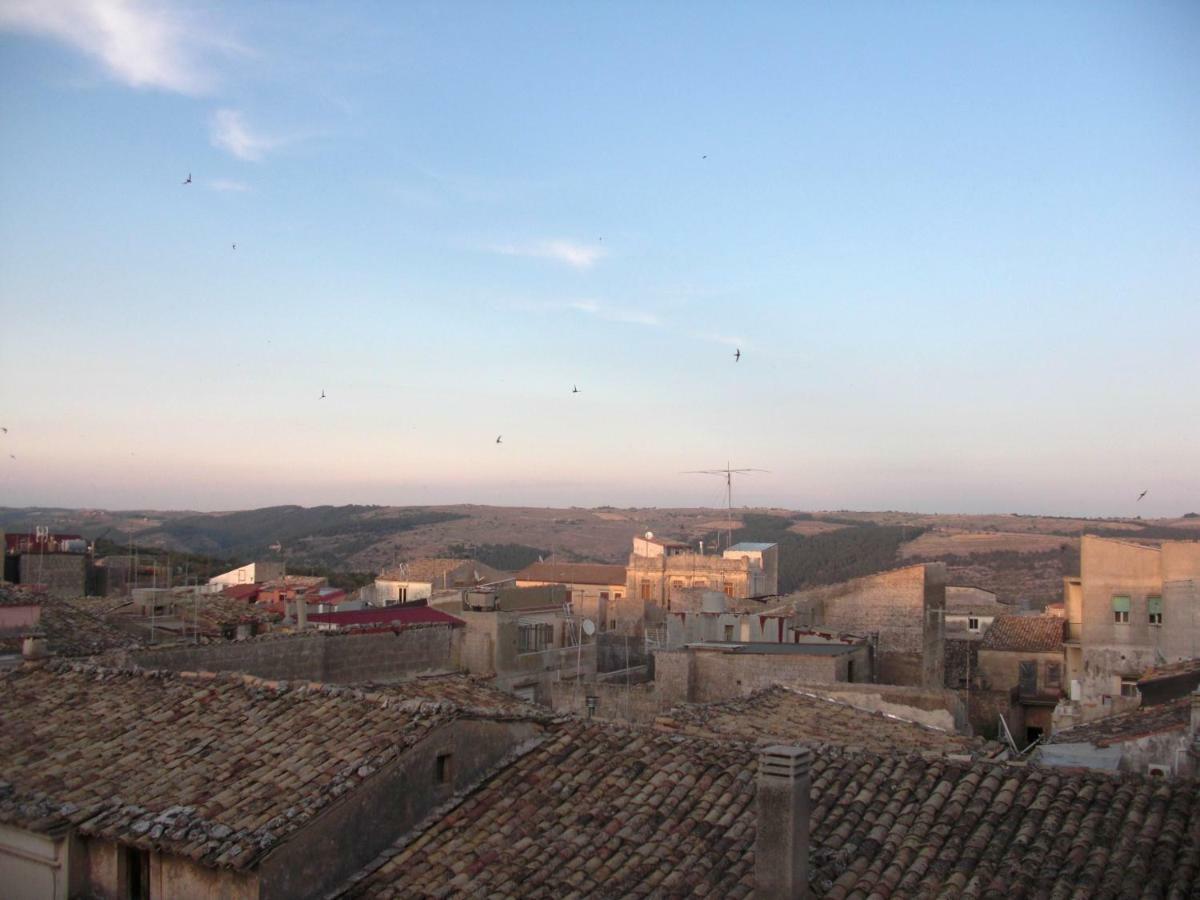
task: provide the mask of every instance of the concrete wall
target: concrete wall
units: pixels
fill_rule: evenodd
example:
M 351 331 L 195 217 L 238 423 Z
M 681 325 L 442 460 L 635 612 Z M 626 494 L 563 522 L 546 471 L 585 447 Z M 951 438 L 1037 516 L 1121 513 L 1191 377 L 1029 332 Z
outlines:
M 518 746 L 541 733 L 538 724 L 527 722 L 497 722 L 485 720 L 456 720 L 404 751 L 401 757 L 364 782 L 271 852 L 259 866 L 262 900 L 288 900 L 292 898 L 321 897 L 375 857 L 388 846 L 421 822 L 433 809 L 449 800 L 456 791 L 465 790 Z M 437 781 L 437 757 L 449 754 L 449 780 Z
M 63 553 L 47 554 L 26 553 L 20 556 L 18 567 L 20 584 L 45 586 L 48 594 L 53 597 L 71 599 L 86 596 L 86 572 L 87 560 L 84 555 Z
M 597 635 L 596 648 L 596 672 L 601 673 L 619 671 L 629 668 L 648 665 L 652 658 L 647 652 L 644 639 L 613 632 Z
M 399 680 L 416 673 L 457 669 L 462 629 L 435 625 L 409 628 L 396 633 L 335 634 L 319 633 L 206 645 L 174 647 L 132 652 L 129 657 L 142 668 L 178 671 L 235 671 L 275 680 L 305 680 L 338 683 Z
M 845 682 L 849 680 L 849 665 L 853 660 L 855 672 L 869 673 L 868 649 L 865 645 L 839 656 L 813 656 L 797 654 L 760 654 L 693 649 L 655 652 L 655 683 L 666 702 L 707 702 L 743 696 L 776 684 L 793 684 L 805 682 Z
M 1081 653 L 1072 662 L 1071 677 L 1079 681 L 1084 720 L 1090 716 L 1086 708 L 1102 702 L 1105 696 L 1119 696 L 1122 678 L 1137 678 L 1154 664 L 1192 658 L 1200 653 L 1200 542 L 1163 542 L 1161 549 L 1085 535 L 1081 548 L 1081 623 L 1079 629 Z M 1114 595 L 1130 598 L 1129 623 L 1117 623 L 1111 607 Z M 1149 624 L 1148 597 L 1162 597 L 1163 625 Z M 1067 594 L 1068 622 L 1072 617 L 1071 596 Z
M 875 668 L 877 680 L 884 683 L 925 686 L 932 689 L 941 687 L 944 679 L 943 651 L 946 571 L 942 564 L 921 564 L 852 580 L 843 583 L 802 592 L 784 599 L 795 612 L 794 625 L 799 628 L 823 628 L 840 632 L 872 635 L 875 646 Z
M 68 835 L 56 838 L 7 825 L 0 825 L 0 889 L 7 900 L 66 900 L 81 893 L 85 886 L 83 875 L 84 869 L 81 851 L 78 842 Z

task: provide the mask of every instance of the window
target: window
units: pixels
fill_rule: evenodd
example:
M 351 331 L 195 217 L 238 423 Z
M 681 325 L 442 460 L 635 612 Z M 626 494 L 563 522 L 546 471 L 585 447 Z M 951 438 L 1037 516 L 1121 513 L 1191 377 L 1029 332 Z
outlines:
M 734 625 L 724 625 L 724 641 L 734 641 Z
M 693 587 L 702 588 L 708 588 L 708 580 L 705 578 L 693 578 Z
M 598 594 L 601 601 L 607 601 L 609 598 L 609 591 L 602 591 Z
M 723 591 L 726 596 L 730 598 L 734 598 L 734 586 L 733 582 L 727 581 L 723 583 Z
M 1162 604 L 1162 600 L 1161 596 L 1149 596 L 1147 600 L 1148 621 L 1150 625 L 1161 626 L 1163 621 Z
M 1135 698 L 1139 696 L 1136 678 L 1122 678 L 1120 692 L 1122 697 Z
M 407 586 L 402 586 L 397 588 L 397 599 L 399 603 L 403 603 L 407 602 Z
M 573 591 L 569 589 L 565 591 L 565 599 L 568 604 L 572 602 L 573 596 Z
M 448 753 L 441 753 L 436 756 L 435 783 L 440 784 L 451 784 L 453 780 L 452 759 L 452 754 Z
M 614 599 L 619 600 L 623 599 L 623 593 L 621 592 L 616 592 L 614 596 Z
M 150 879 L 149 852 L 132 848 L 125 848 L 127 896 L 130 900 L 150 900 Z
M 670 586 L 674 589 L 684 589 L 686 585 L 682 578 L 673 578 Z
M 970 616 L 968 618 L 968 630 L 973 632 L 979 630 L 979 621 L 978 617 Z
M 652 582 L 649 580 L 642 580 L 640 583 L 640 599 L 644 601 L 649 601 L 653 599 L 652 594 Z
M 855 679 L 854 678 L 855 671 L 854 666 L 854 660 L 848 660 L 847 663 L 846 682 L 853 683 Z
M 523 624 L 518 626 L 518 653 L 540 652 L 551 645 L 553 638 L 553 626 L 548 624 Z
M 1118 624 L 1129 624 L 1130 601 L 1130 597 L 1118 595 L 1112 597 L 1112 606 L 1114 618 L 1114 622 Z
M 1045 685 L 1049 688 L 1061 688 L 1061 664 L 1052 662 L 1047 662 L 1045 668 Z

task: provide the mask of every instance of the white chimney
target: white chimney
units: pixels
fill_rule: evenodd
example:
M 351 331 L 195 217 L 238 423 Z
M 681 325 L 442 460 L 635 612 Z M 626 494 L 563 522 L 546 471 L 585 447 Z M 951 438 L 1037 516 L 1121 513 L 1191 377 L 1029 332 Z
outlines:
M 760 749 L 757 785 L 757 822 L 755 852 L 755 897 L 759 900 L 800 900 L 808 897 L 808 864 L 811 750 L 800 746 L 776 745 Z

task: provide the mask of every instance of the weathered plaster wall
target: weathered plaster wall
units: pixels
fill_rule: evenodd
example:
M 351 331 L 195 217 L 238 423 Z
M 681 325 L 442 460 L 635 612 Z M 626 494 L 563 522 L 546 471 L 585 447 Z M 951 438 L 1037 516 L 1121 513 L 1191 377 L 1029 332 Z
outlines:
M 855 672 L 869 672 L 868 648 L 861 646 L 841 656 L 815 656 L 780 654 L 758 654 L 697 650 L 661 651 L 655 653 L 655 681 L 665 699 L 675 702 L 708 702 L 744 696 L 771 685 L 807 682 L 844 682 L 848 680 L 849 662 L 854 661 Z M 688 658 L 686 664 L 679 657 Z

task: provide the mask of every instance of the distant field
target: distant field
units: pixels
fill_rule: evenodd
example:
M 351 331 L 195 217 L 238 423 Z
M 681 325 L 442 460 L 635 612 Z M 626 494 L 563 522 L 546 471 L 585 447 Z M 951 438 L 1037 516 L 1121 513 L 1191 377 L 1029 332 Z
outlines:
M 914 557 L 931 558 L 946 556 L 964 556 L 974 554 L 1007 551 L 1022 553 L 1035 553 L 1060 549 L 1063 544 L 1077 546 L 1079 540 L 1061 536 L 1036 533 L 986 532 L 951 533 L 937 531 L 924 534 L 915 540 L 905 543 L 900 550 L 900 556 L 905 559 Z
M 849 526 L 828 522 L 809 520 L 804 520 L 793 524 L 788 528 L 791 532 L 805 536 L 819 534 L 839 530 Z

